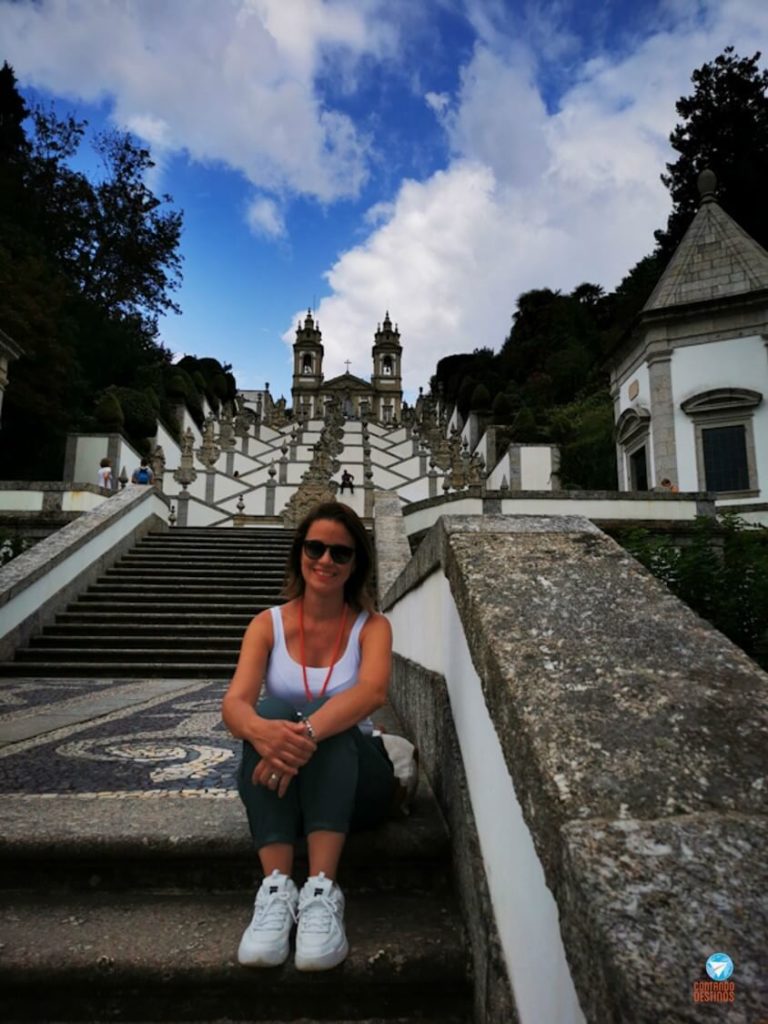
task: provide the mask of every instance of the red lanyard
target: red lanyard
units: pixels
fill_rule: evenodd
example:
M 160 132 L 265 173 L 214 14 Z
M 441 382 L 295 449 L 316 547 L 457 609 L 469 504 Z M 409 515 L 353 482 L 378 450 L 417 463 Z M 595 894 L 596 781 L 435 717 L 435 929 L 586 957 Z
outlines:
M 318 697 L 324 696 L 333 672 L 339 653 L 347 616 L 347 608 L 345 604 L 330 665 Z M 304 686 L 307 697 L 310 701 L 314 699 L 308 683 L 305 650 L 304 623 L 303 614 L 303 599 L 299 603 L 299 623 L 301 660 Z

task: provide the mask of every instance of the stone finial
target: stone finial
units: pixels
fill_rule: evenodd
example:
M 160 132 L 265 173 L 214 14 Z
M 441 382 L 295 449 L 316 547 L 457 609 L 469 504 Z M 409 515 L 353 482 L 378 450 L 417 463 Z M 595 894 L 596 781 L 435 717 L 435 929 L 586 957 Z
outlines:
M 701 171 L 698 177 L 697 182 L 702 204 L 715 201 L 716 197 L 717 179 L 715 173 L 708 168 Z
M 119 475 L 118 480 L 120 484 L 120 488 L 124 489 L 127 484 L 129 479 L 127 471 L 125 466 L 123 466 Z

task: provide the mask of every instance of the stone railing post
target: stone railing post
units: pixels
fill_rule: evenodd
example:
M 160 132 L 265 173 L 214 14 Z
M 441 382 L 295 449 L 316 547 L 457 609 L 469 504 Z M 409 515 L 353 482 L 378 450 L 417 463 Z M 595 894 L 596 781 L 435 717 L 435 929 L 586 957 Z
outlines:
M 276 472 L 273 461 L 270 465 L 268 472 L 269 478 L 266 484 L 265 516 L 275 516 L 276 490 L 277 485 L 275 479 Z

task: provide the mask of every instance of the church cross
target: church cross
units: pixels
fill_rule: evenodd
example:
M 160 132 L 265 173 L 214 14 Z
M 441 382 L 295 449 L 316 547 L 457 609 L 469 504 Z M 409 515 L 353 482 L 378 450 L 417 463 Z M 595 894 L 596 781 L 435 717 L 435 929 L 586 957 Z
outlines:
M 347 360 L 345 361 L 346 369 L 347 373 L 349 373 L 350 361 L 351 360 Z

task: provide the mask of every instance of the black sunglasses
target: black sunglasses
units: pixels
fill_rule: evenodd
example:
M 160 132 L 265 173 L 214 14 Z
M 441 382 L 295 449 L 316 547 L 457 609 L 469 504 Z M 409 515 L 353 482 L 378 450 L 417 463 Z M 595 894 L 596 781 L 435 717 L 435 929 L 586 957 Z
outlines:
M 318 560 L 329 550 L 333 562 L 340 565 L 348 564 L 354 556 L 355 552 L 354 548 L 345 545 L 337 544 L 328 545 L 321 541 L 317 540 L 305 540 L 303 543 L 303 550 L 307 557 L 312 560 Z

